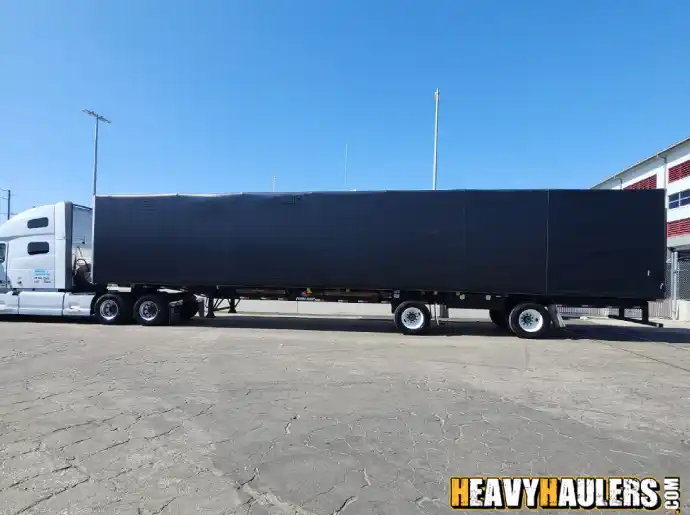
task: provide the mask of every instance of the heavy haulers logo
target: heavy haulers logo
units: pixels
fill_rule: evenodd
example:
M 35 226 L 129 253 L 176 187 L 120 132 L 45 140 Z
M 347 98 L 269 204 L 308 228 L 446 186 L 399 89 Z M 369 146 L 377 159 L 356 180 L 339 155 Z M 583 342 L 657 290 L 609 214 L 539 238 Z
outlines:
M 662 508 L 679 513 L 681 505 L 680 496 L 680 479 L 676 477 L 667 477 L 662 481 L 652 478 L 616 477 L 451 477 L 450 482 L 450 507 L 454 509 L 600 509 L 658 510 Z

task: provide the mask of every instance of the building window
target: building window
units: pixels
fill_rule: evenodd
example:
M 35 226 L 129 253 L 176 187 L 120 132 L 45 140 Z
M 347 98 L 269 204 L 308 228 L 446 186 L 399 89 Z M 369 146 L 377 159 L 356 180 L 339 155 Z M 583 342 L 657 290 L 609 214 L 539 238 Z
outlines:
M 27 225 L 28 229 L 32 229 L 48 227 L 49 223 L 49 222 L 48 218 L 44 217 L 40 217 L 42 218 L 30 219 L 27 223 Z
M 690 189 L 689 189 L 670 195 L 669 196 L 669 209 L 677 208 L 683 206 L 690 205 Z
M 624 188 L 626 190 L 640 190 L 657 189 L 657 178 L 656 174 L 646 178 L 629 185 Z
M 34 255 L 45 254 L 49 253 L 49 242 L 30 242 L 27 247 L 27 251 L 28 255 Z
M 677 181 L 690 176 L 690 159 L 678 165 L 669 168 L 668 173 L 669 176 L 668 181 L 669 183 Z

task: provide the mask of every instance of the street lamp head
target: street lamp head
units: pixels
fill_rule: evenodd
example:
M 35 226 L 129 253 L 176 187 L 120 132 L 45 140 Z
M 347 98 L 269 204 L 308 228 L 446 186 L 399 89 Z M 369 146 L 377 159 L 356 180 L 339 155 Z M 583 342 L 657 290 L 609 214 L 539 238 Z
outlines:
M 94 111 L 86 109 L 83 109 L 82 112 L 90 116 L 91 116 L 95 117 L 98 121 L 110 124 L 111 122 L 107 119 Z

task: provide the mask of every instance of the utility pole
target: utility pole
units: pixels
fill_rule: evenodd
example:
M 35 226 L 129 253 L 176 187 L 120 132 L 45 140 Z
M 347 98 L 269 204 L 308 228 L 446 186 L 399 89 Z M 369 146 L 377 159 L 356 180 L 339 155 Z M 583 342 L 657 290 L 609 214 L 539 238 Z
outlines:
M 434 93 L 435 107 L 434 141 L 433 162 L 433 170 L 432 189 L 437 190 L 437 176 L 438 154 L 438 139 L 439 117 L 440 93 L 438 87 Z M 439 311 L 438 316 L 443 319 L 449 318 L 449 310 L 446 304 L 438 304 Z
M 347 191 L 348 187 L 348 146 L 346 142 L 345 147 L 345 153 L 344 168 L 344 172 L 345 188 Z
M 109 124 L 111 123 L 109 120 L 92 110 L 83 109 L 82 111 L 86 114 L 95 118 L 95 129 L 94 150 L 93 173 L 92 179 L 93 181 L 93 189 L 92 193 L 94 198 L 93 200 L 95 209 L 95 199 L 97 192 L 97 183 L 98 161 L 98 151 L 99 129 L 99 123 L 102 122 Z
M 433 166 L 433 172 L 432 189 L 435 190 L 437 189 L 437 175 L 438 153 L 438 138 L 439 116 L 440 92 L 438 88 L 437 88 L 434 94 L 435 104 L 435 115 L 434 138 L 434 143 Z
M 6 199 L 7 219 L 8 221 L 11 217 L 11 190 L 7 189 L 0 189 L 0 191 L 5 192 L 7 195 Z

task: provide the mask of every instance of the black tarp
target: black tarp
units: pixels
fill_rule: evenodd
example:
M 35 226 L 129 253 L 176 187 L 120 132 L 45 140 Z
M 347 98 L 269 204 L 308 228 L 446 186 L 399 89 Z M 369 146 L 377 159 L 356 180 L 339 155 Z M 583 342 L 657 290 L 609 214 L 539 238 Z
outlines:
M 557 190 L 444 190 L 440 191 L 408 191 L 241 194 L 213 196 L 175 195 L 153 196 L 101 196 L 96 199 L 95 221 L 94 280 L 98 283 L 132 284 L 139 283 L 173 286 L 291 287 L 459 291 L 489 293 L 517 293 L 651 299 L 660 296 L 665 264 L 665 208 L 663 191 Z

